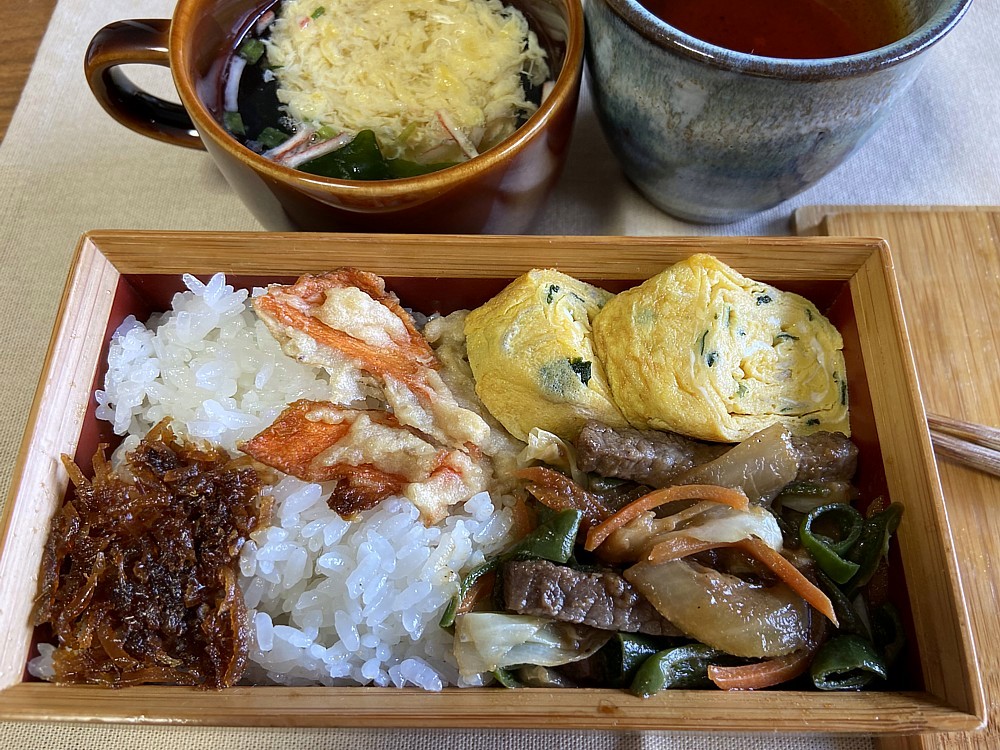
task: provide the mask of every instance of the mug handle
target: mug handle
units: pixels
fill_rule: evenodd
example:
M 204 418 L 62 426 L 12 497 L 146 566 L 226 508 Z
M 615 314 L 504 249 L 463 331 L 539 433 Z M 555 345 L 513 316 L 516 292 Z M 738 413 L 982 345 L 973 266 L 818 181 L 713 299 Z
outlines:
M 190 117 L 183 106 L 152 95 L 137 87 L 118 66 L 130 64 L 149 64 L 169 67 L 168 42 L 170 21 L 166 19 L 121 20 L 110 24 L 97 32 L 88 46 L 85 58 L 85 73 L 92 92 L 104 109 L 120 123 L 139 133 L 161 141 L 194 149 L 205 149 Z

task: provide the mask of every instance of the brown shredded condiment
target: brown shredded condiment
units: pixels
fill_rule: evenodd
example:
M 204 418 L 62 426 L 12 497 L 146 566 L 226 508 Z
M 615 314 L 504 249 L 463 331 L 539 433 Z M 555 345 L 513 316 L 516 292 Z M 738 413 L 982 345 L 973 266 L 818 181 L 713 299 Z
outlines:
M 193 445 L 175 438 L 165 423 L 159 424 L 128 457 L 125 471 L 113 472 L 100 445 L 94 459 L 94 479 L 89 482 L 68 456 L 62 458 L 75 488 L 53 518 L 43 560 L 42 579 L 36 610 L 36 624 L 49 623 L 58 641 L 53 660 L 56 682 L 91 683 L 115 687 L 148 683 L 167 683 L 220 688 L 237 684 L 246 667 L 250 632 L 247 611 L 237 581 L 238 556 L 247 536 L 269 518 L 270 500 L 260 498 L 262 478 L 246 459 L 234 460 L 223 450 Z

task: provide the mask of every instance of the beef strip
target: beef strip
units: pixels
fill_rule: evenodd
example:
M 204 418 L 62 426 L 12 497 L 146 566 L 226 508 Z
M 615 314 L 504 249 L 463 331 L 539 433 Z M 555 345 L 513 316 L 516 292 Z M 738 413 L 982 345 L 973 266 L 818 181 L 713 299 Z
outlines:
M 509 610 L 518 613 L 586 625 L 600 629 L 668 636 L 680 636 L 681 632 L 668 621 L 622 577 L 613 571 L 585 572 L 541 560 L 507 562 L 503 569 L 505 607 Z
M 616 429 L 596 421 L 587 421 L 576 440 L 580 469 L 603 476 L 627 479 L 655 487 L 665 486 L 675 476 L 696 466 L 712 460 L 728 450 L 730 445 L 699 441 L 673 433 L 650 430 L 640 430 L 629 427 Z
M 719 457 L 731 448 L 730 444 L 703 442 L 674 433 L 651 430 L 640 430 L 629 427 L 616 429 L 595 421 L 588 421 L 582 429 L 576 442 L 580 469 L 600 475 L 630 480 L 655 487 L 663 487 L 681 473 Z M 792 436 L 791 443 L 798 454 L 799 470 L 795 480 L 813 482 L 850 480 L 856 471 L 857 448 L 845 435 L 832 432 L 818 432 L 807 436 Z
M 858 449 L 852 441 L 841 433 L 821 431 L 805 436 L 791 436 L 792 447 L 798 452 L 799 467 L 796 482 L 851 481 L 857 469 Z

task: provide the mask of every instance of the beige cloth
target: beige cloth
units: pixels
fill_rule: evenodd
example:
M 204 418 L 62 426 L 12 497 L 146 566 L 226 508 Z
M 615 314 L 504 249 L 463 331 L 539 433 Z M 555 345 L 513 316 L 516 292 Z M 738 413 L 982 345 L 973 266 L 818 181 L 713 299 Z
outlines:
M 169 17 L 173 0 L 62 0 L 56 9 L 21 101 L 0 153 L 0 266 L 3 270 L 0 300 L 0 499 L 5 496 L 72 252 L 80 233 L 93 228 L 255 230 L 260 228 L 204 154 L 159 144 L 125 130 L 107 117 L 89 94 L 81 71 L 85 44 L 102 25 L 122 18 Z M 808 203 L 1000 204 L 1000 104 L 991 84 L 1000 77 L 1000 61 L 993 32 L 1000 20 L 1000 2 L 980 0 L 953 35 L 932 52 L 922 77 L 899 103 L 882 128 L 847 165 L 793 202 L 726 228 L 695 227 L 670 219 L 646 203 L 622 178 L 602 138 L 585 94 L 567 170 L 535 231 L 548 234 L 786 234 L 792 208 Z M 445 746 L 521 749 L 571 745 L 580 748 L 669 748 L 699 750 L 706 748 L 861 750 L 872 746 L 864 737 L 728 736 L 700 734 L 501 731 L 238 729 L 0 723 L 0 747 L 154 747 L 163 749 L 254 747 L 379 748 L 396 745 L 408 750 Z M 163 92 L 170 84 L 162 70 L 151 76 L 142 71 L 136 77 Z

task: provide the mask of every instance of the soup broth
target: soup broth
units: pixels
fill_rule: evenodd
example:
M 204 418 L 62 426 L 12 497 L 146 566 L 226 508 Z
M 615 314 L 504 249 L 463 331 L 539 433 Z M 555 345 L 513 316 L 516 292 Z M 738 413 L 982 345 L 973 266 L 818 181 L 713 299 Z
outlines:
M 876 49 L 896 41 L 909 31 L 907 14 L 898 0 L 639 0 L 648 10 L 672 26 L 703 41 L 736 51 L 765 57 L 806 59 L 839 57 Z

